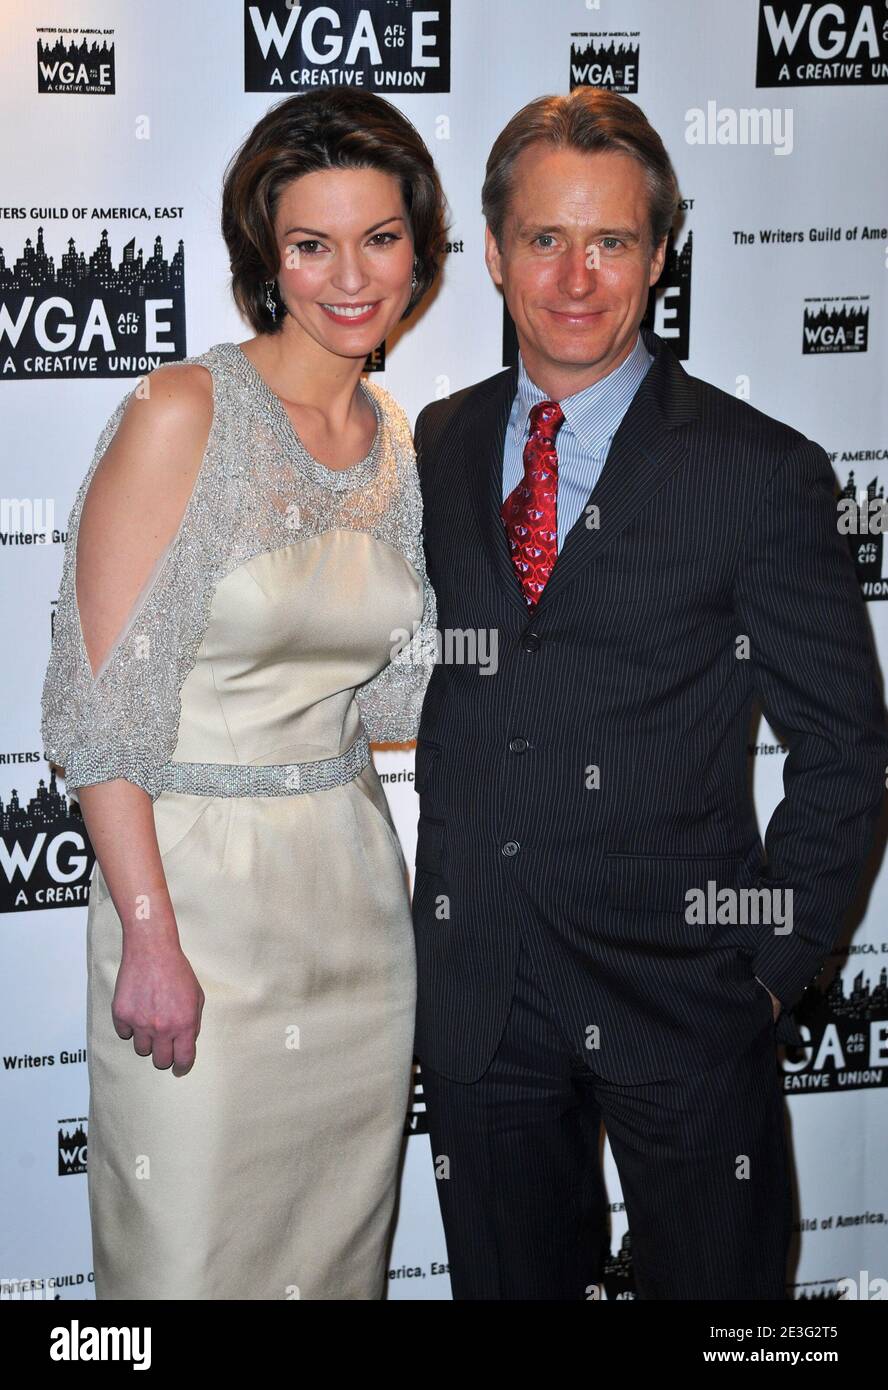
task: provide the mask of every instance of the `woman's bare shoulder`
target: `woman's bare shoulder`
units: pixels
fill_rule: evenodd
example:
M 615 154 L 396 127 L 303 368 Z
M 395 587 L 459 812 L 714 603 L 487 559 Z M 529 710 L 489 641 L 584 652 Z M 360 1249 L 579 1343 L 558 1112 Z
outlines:
M 114 433 L 97 464 L 85 496 L 77 534 L 77 595 L 89 658 L 95 672 L 155 564 L 179 527 L 204 457 L 213 415 L 212 378 L 207 370 L 197 364 L 166 364 L 145 376 L 130 396 Z
M 170 444 L 176 453 L 187 452 L 198 439 L 206 443 L 213 415 L 213 391 L 211 374 L 207 368 L 195 363 L 170 363 L 157 368 L 143 377 L 131 396 L 123 415 L 118 435 L 124 429 L 133 443 L 143 442 L 152 444 L 151 452 L 157 464 L 162 467 L 169 456 L 167 450 L 157 448 L 161 441 Z
M 207 368 L 191 363 L 162 365 L 144 376 L 130 395 L 117 427 L 102 456 L 91 484 L 91 492 L 121 485 L 128 491 L 139 493 L 147 490 L 168 489 L 174 494 L 197 475 L 208 440 L 213 416 L 212 378 Z

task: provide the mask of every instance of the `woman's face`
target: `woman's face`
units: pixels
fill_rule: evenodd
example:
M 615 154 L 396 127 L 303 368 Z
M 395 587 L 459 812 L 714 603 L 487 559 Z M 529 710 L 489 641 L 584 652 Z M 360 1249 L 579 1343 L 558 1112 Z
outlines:
M 296 325 L 322 347 L 340 356 L 365 358 L 399 321 L 410 299 L 414 249 L 412 234 L 397 178 L 374 168 L 319 170 L 293 180 L 280 194 L 275 219 L 275 233 L 280 256 L 278 283 L 281 297 Z

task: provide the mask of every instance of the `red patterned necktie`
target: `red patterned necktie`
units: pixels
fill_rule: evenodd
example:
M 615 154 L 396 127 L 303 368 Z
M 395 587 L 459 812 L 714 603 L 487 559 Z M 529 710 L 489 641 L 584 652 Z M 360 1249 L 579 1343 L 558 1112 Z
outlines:
M 502 504 L 501 515 L 506 527 L 512 559 L 527 602 L 531 606 L 536 604 L 552 571 L 557 555 L 557 487 L 558 465 L 555 436 L 564 418 L 560 405 L 550 399 L 534 404 L 529 413 L 531 430 L 523 452 L 524 476 Z

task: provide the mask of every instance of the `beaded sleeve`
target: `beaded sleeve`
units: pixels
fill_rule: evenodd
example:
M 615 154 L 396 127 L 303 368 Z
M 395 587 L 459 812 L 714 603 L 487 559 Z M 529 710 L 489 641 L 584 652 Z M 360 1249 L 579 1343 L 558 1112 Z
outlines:
M 75 585 L 76 549 L 80 515 L 92 476 L 119 424 L 132 392 L 121 400 L 100 432 L 92 462 L 79 488 L 70 513 L 51 651 L 43 685 L 41 730 L 46 758 L 65 770 L 67 789 L 123 777 L 144 789 L 154 800 L 161 791 L 163 766 L 172 758 L 178 739 L 181 687 L 194 665 L 209 622 L 214 591 L 221 578 L 255 555 L 340 527 L 366 531 L 401 550 L 423 582 L 424 612 L 419 628 L 378 675 L 354 692 L 367 736 L 376 742 L 403 741 L 415 737 L 423 695 L 436 657 L 435 598 L 426 574 L 421 535 L 421 499 L 410 430 L 404 412 L 384 388 L 363 384 L 379 420 L 378 443 L 362 463 L 339 474 L 316 462 L 296 437 L 279 402 L 235 343 L 220 343 L 200 356 L 181 359 L 208 367 L 213 380 L 213 419 L 205 453 L 176 535 L 159 558 L 122 631 L 94 678 L 83 639 Z
M 402 465 L 400 487 L 402 501 L 400 547 L 422 581 L 423 615 L 415 630 L 376 677 L 356 689 L 355 696 L 368 739 L 372 742 L 403 742 L 413 740 L 418 732 L 423 698 L 437 657 L 437 615 L 435 594 L 427 575 L 422 536 L 422 500 L 411 431 L 404 411 L 389 397 L 389 419 Z
M 77 536 L 84 500 L 94 472 L 117 429 L 133 392 L 129 392 L 118 404 L 101 431 L 90 467 L 79 487 L 70 513 L 50 657 L 43 684 L 41 731 L 46 758 L 64 770 L 67 789 L 118 778 L 134 782 L 155 799 L 160 790 L 160 769 L 173 753 L 178 735 L 180 685 L 193 662 L 205 627 L 211 595 L 206 582 L 214 571 L 207 546 L 212 534 L 211 458 L 220 436 L 215 413 L 204 459 L 175 537 L 157 561 L 121 632 L 94 677 L 84 643 L 75 586 Z

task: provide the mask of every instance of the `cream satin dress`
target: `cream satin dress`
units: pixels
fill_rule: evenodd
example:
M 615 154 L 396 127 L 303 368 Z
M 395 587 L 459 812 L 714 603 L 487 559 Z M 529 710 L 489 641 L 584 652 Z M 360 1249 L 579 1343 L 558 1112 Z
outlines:
M 47 746 L 67 755 L 81 784 L 115 773 L 107 749 L 140 749 L 143 762 L 130 776 L 152 792 L 158 840 L 182 945 L 206 996 L 194 1067 L 181 1078 L 138 1055 L 114 1030 L 110 1008 L 121 958 L 121 924 L 97 863 L 87 919 L 89 1112 L 88 1178 L 98 1299 L 377 1299 L 384 1295 L 387 1251 L 411 1076 L 415 993 L 415 961 L 407 868 L 373 761 L 342 782 L 319 790 L 225 795 L 167 789 L 165 780 L 180 763 L 196 767 L 198 780 L 223 768 L 298 768 L 353 752 L 363 737 L 412 737 L 430 666 L 391 660 L 392 633 L 405 628 L 426 637 L 434 620 L 419 538 L 414 459 L 404 413 L 381 387 L 368 388 L 380 423 L 373 456 L 338 475 L 304 454 L 283 412 L 236 344 L 221 344 L 197 359 L 213 371 L 218 428 L 201 471 L 208 517 L 217 509 L 215 538 L 192 509 L 185 529 L 200 534 L 199 556 L 173 546 L 157 569 L 168 590 L 157 603 L 157 575 L 125 638 L 163 641 L 162 622 L 174 615 L 175 642 L 147 658 L 187 670 L 170 720 L 167 679 L 134 695 L 164 709 L 161 730 L 168 743 L 151 762 L 133 705 L 133 659 L 106 668 L 108 732 L 82 725 L 103 717 L 102 705 L 67 707 L 55 687 L 80 633 L 59 628 L 45 696 Z M 265 449 L 286 458 L 302 514 L 298 531 L 262 537 L 278 542 L 262 549 L 225 535 L 232 517 L 246 515 L 237 489 L 251 486 L 230 456 L 233 448 Z M 97 458 L 119 419 L 123 401 L 100 439 Z M 201 557 L 214 556 L 209 583 Z

